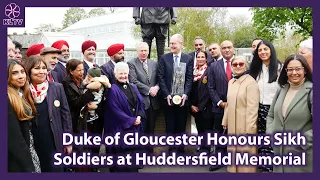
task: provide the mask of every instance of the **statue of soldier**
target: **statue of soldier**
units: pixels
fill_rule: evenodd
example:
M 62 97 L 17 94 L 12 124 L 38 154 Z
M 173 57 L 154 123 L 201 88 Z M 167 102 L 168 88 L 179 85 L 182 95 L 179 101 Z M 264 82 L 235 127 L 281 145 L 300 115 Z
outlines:
M 174 8 L 156 7 L 148 7 L 142 8 L 141 15 L 140 14 L 140 7 L 135 7 L 137 8 L 133 8 L 133 17 L 135 20 L 135 24 L 137 25 L 141 25 L 142 34 L 142 38 L 144 42 L 146 42 L 149 46 L 149 53 L 148 58 L 150 58 L 151 50 L 151 46 L 153 38 L 156 38 L 156 43 L 158 60 L 160 59 L 161 55 L 165 54 L 164 53 L 166 34 L 167 35 L 169 28 L 170 20 L 171 18 L 171 24 L 176 24 L 177 14 L 176 9 Z

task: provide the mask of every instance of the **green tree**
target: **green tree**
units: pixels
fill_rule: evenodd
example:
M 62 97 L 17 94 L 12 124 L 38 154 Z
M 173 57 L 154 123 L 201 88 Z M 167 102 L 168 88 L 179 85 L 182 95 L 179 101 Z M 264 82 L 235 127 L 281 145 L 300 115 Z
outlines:
M 279 38 L 273 41 L 273 43 L 275 47 L 277 53 L 277 57 L 280 61 L 284 62 L 284 61 L 288 56 L 292 54 L 297 53 L 299 44 L 302 41 L 303 37 L 299 34 L 288 33 L 286 37 Z
M 88 17 L 95 17 L 105 15 L 107 14 L 106 10 L 103 8 L 93 8 L 95 9 L 91 9 L 88 14 Z
M 230 22 L 227 24 L 230 24 L 229 30 L 231 35 L 229 39 L 232 41 L 233 41 L 235 49 L 236 48 L 246 48 L 251 47 L 252 40 L 257 37 L 256 36 L 255 29 L 254 29 L 250 20 L 246 16 L 240 15 L 235 15 L 230 18 Z
M 306 39 L 312 35 L 312 8 L 252 8 L 249 10 L 253 12 L 253 25 L 257 31 L 257 35 L 265 39 L 272 41 L 278 37 L 284 38 L 288 29 L 291 28 L 294 32 L 294 34 L 300 34 L 303 38 L 302 40 Z
M 62 29 L 58 27 L 56 27 L 52 24 L 51 23 L 49 24 L 40 24 L 39 27 L 35 28 L 36 32 L 36 33 L 51 32 L 58 32 Z
M 82 8 L 69 8 L 64 15 L 63 21 L 62 24 L 62 29 L 64 29 L 77 22 L 87 17 L 87 15 L 86 11 Z
M 222 28 L 218 28 L 221 21 L 217 21 L 217 17 L 225 15 L 227 9 L 223 8 L 186 8 L 178 8 L 177 13 L 178 11 L 178 17 L 176 25 L 170 25 L 170 36 L 177 33 L 181 34 L 184 38 L 184 44 L 185 52 L 190 52 L 194 50 L 193 44 L 195 36 L 201 36 L 205 40 L 207 45 L 213 42 L 220 41 L 222 37 L 228 36 L 226 32 L 221 32 L 225 30 Z

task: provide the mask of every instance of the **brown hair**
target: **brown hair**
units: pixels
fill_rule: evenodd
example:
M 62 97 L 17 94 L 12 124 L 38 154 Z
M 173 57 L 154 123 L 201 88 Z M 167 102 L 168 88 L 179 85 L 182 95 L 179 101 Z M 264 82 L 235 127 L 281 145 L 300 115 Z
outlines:
M 38 65 L 42 63 L 40 62 L 43 62 L 47 69 L 47 65 L 43 58 L 39 55 L 33 55 L 29 57 L 28 57 L 26 61 L 24 63 L 25 68 L 27 71 L 28 76 L 31 83 L 31 72 L 32 68 L 33 68 Z
M 22 98 L 20 97 L 16 88 L 10 84 L 10 80 L 12 77 L 12 70 L 15 65 L 19 65 L 24 68 L 25 72 L 26 72 L 26 76 L 28 76 L 28 74 L 25 67 L 24 67 L 22 63 L 16 60 L 8 60 L 7 69 L 8 75 L 7 73 L 8 81 L 7 90 L 9 91 L 7 92 L 9 101 L 13 108 L 16 113 L 18 119 L 21 120 L 29 120 L 33 118 L 35 116 L 29 114 L 28 112 L 33 112 L 33 114 L 37 114 L 37 111 L 33 102 L 31 95 L 28 81 L 26 81 L 25 85 L 21 88 L 23 92 L 23 94 Z
M 77 67 L 79 64 L 83 64 L 83 62 L 77 59 L 72 59 L 68 60 L 68 61 L 66 65 L 66 68 L 67 76 L 71 78 L 73 78 L 73 74 L 72 76 L 71 71 L 74 71 Z

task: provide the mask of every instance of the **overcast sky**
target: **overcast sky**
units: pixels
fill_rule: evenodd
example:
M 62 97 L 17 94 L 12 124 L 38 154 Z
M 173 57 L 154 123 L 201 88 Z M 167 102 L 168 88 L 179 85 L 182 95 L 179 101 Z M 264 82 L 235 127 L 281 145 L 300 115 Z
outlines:
M 35 7 L 37 8 L 26 7 L 25 12 L 25 28 L 8 28 L 8 33 L 11 34 L 14 32 L 18 32 L 16 33 L 21 34 L 26 30 L 27 33 L 33 33 L 35 28 L 39 27 L 40 24 L 48 24 L 52 23 L 53 25 L 57 27 L 61 27 L 62 25 L 63 18 L 65 13 L 68 8 L 54 7 Z M 249 8 L 243 7 L 233 7 L 231 8 L 227 8 L 229 13 L 231 16 L 240 14 L 245 15 L 249 18 L 253 17 L 252 16 L 248 10 L 249 10 Z M 94 8 L 84 8 L 88 13 L 89 11 Z M 125 8 L 128 9 L 133 9 L 131 8 Z

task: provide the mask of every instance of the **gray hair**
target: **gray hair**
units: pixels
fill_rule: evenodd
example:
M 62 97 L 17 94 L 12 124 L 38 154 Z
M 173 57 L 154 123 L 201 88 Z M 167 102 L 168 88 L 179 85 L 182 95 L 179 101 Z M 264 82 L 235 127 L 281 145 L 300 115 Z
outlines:
M 313 48 L 313 39 L 311 38 L 306 40 L 305 40 L 300 43 L 300 48 L 307 48 L 312 50 Z
M 115 74 L 119 71 L 117 70 L 124 69 L 129 72 L 129 67 L 127 63 L 125 62 L 119 62 L 115 64 L 114 71 Z
M 246 68 L 247 71 L 249 69 L 249 65 L 248 61 L 247 61 L 245 56 L 236 56 L 231 60 L 231 64 L 236 60 L 243 60 L 245 64 Z
M 137 45 L 136 50 L 139 51 L 142 46 L 147 46 L 148 51 L 149 49 L 149 45 L 145 42 L 141 42 Z

